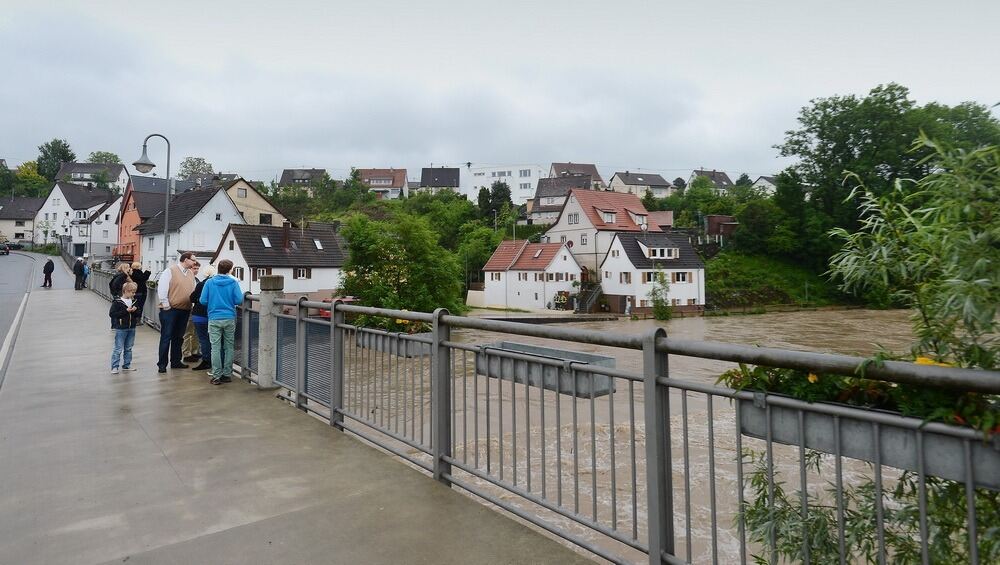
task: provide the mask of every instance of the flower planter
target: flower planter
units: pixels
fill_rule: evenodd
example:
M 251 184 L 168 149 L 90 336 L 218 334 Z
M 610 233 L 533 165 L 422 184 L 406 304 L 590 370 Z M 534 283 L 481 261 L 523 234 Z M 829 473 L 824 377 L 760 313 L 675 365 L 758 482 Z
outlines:
M 917 429 L 923 422 L 919 419 L 901 416 L 897 414 L 831 403 L 808 404 L 803 402 L 805 448 L 832 454 L 836 452 L 834 415 L 815 411 L 815 407 L 827 405 L 836 408 L 840 421 L 840 455 L 869 462 L 875 462 L 875 423 L 871 421 L 872 412 L 891 417 L 897 424 L 879 422 L 880 464 L 910 471 L 918 471 Z M 928 431 L 923 431 L 924 471 L 926 475 L 962 482 L 967 480 L 964 438 Z M 1000 490 L 1000 437 L 994 437 L 988 442 L 973 439 L 970 443 L 975 486 Z M 754 400 L 740 399 L 740 431 L 744 435 L 760 439 L 767 438 L 767 415 L 765 407 L 769 398 L 788 398 L 783 396 L 757 394 Z M 802 441 L 799 434 L 799 409 L 775 404 L 771 402 L 771 440 L 777 443 L 796 446 Z
M 385 332 L 381 330 L 369 331 L 359 330 L 356 334 L 356 346 L 381 352 L 388 352 L 399 357 L 412 358 L 431 355 L 431 344 L 404 339 L 408 337 L 418 337 L 432 339 L 432 332 L 410 334 Z
M 574 395 L 578 398 L 586 398 L 604 396 L 615 390 L 613 379 L 607 376 L 593 373 L 579 369 L 570 372 L 564 365 L 553 365 L 552 361 L 584 363 L 609 368 L 615 367 L 615 359 L 606 356 L 519 343 L 503 341 L 485 346 L 476 356 L 476 372 L 490 377 L 535 386 L 541 386 L 546 389 L 568 395 Z M 502 356 L 502 350 L 518 354 L 518 359 Z

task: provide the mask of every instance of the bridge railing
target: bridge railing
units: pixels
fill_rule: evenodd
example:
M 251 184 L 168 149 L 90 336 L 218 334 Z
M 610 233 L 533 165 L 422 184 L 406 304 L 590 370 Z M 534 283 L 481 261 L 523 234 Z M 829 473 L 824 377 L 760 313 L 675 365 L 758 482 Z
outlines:
M 680 357 L 798 369 L 825 374 L 855 375 L 864 358 L 673 339 L 660 329 L 642 336 L 457 316 L 442 310 L 426 313 L 277 298 L 276 335 L 262 336 L 256 296 L 249 296 L 239 314 L 236 360 L 250 380 L 258 370 L 258 348 L 274 347 L 274 381 L 290 403 L 401 458 L 445 484 L 456 487 L 611 562 L 746 562 L 753 559 L 827 562 L 884 561 L 908 557 L 925 562 L 953 559 L 974 563 L 1000 549 L 994 520 L 1000 481 L 1000 442 L 971 429 L 837 404 L 809 403 L 784 396 L 740 391 L 688 378 L 670 365 Z M 889 361 L 868 367 L 864 378 L 997 395 L 1000 391 L 1000 373 Z M 574 352 L 612 351 L 620 366 L 600 366 L 569 355 L 538 354 L 537 345 Z M 379 330 L 377 325 L 415 328 L 414 333 Z M 530 345 L 520 349 L 504 344 L 513 338 Z

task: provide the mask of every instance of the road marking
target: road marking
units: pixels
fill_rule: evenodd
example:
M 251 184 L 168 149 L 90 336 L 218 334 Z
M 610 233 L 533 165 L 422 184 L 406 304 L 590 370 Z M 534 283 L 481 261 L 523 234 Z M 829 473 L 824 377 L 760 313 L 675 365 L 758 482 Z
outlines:
M 2 388 L 10 358 L 12 351 L 12 345 L 20 324 L 25 308 L 27 300 L 31 294 L 32 285 L 38 265 L 37 261 L 34 257 L 19 253 L 19 255 L 25 256 L 32 260 L 32 268 L 29 270 L 28 279 L 26 283 L 24 296 L 8 330 L 2 346 L 0 346 L 0 388 Z

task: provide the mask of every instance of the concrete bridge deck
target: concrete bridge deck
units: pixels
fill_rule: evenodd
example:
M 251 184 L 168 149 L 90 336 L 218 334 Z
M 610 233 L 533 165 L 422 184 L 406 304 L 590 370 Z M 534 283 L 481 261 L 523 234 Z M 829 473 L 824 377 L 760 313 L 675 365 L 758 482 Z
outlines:
M 276 563 L 582 563 L 590 561 L 554 541 L 442 485 L 394 459 L 276 400 L 273 394 L 239 382 L 220 387 L 209 386 L 206 375 L 182 369 L 156 374 L 155 359 L 158 334 L 146 327 L 137 331 L 133 374 L 111 375 L 108 367 L 112 336 L 108 328 L 107 303 L 88 291 L 65 290 L 66 271 L 58 267 L 56 289 L 31 292 L 0 396 L 0 564 L 192 563 L 231 564 Z

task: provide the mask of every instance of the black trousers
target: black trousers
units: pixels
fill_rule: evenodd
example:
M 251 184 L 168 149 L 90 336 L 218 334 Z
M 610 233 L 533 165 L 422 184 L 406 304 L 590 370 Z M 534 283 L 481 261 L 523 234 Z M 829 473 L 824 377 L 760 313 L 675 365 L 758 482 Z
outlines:
M 75 288 L 76 290 L 80 290 L 84 288 L 84 279 L 83 275 L 76 275 L 75 278 Z
M 44 275 L 43 287 L 51 287 L 52 285 L 52 273 L 43 273 Z
M 183 364 L 182 353 L 181 353 L 184 335 L 186 331 L 188 319 L 190 314 L 189 310 L 182 310 L 172 309 L 159 311 L 159 318 L 161 326 L 159 348 L 158 367 L 166 369 L 168 362 L 172 366 Z

